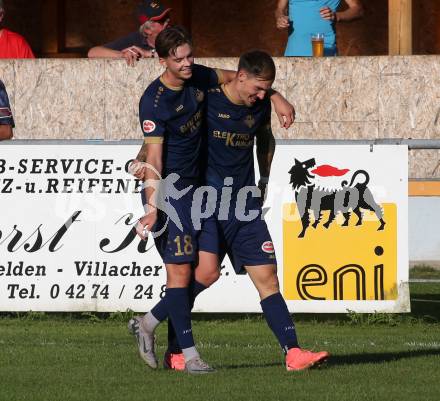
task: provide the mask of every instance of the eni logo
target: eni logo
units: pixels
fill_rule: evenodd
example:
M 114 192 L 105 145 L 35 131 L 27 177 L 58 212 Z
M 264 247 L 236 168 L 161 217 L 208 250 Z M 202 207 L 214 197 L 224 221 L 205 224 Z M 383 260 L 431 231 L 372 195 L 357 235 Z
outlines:
M 371 281 L 373 288 L 369 299 L 380 300 L 385 300 L 384 277 L 384 264 L 375 265 L 371 270 L 371 268 L 352 263 L 337 268 L 331 275 L 331 280 L 326 269 L 322 266 L 318 264 L 310 264 L 303 267 L 299 270 L 296 279 L 296 290 L 301 300 L 324 300 L 329 299 L 325 296 L 319 296 L 316 287 L 324 286 L 322 287 L 331 286 L 327 290 L 333 291 L 333 296 L 328 297 L 333 300 L 344 300 L 344 296 L 347 292 L 347 287 L 351 285 L 354 292 L 355 300 L 367 300 L 367 282 Z M 383 250 L 379 245 L 374 251 L 377 256 L 383 255 Z
M 294 195 L 292 202 L 283 204 L 283 230 L 284 294 L 287 300 L 324 300 L 383 301 L 396 300 L 398 295 L 397 267 L 398 263 L 397 241 L 398 233 L 397 226 L 398 204 L 394 202 L 378 202 L 377 193 L 373 194 L 374 185 L 370 185 L 370 175 L 366 170 L 339 168 L 327 164 L 316 166 L 315 158 L 302 161 L 297 159 L 288 172 Z
M 222 113 L 219 113 L 218 116 L 219 118 L 226 119 L 230 119 L 230 115 Z
M 398 292 L 397 267 L 397 205 L 393 203 L 381 204 L 387 217 L 387 223 L 383 230 L 377 230 L 377 219 L 373 211 L 364 214 L 362 226 L 355 225 L 343 226 L 344 216 L 339 216 L 327 229 L 320 226 L 307 232 L 306 237 L 299 237 L 298 232 L 302 230 L 301 214 L 296 203 L 288 203 L 283 206 L 283 228 L 284 294 L 287 300 L 359 300 L 385 301 L 397 299 Z M 328 218 L 331 212 L 325 211 L 323 217 Z

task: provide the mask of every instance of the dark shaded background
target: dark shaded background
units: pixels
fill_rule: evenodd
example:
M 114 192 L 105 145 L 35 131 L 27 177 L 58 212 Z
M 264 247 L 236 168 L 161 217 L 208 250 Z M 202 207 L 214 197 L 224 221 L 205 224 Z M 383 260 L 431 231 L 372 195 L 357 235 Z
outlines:
M 6 26 L 24 35 L 31 45 L 37 55 L 50 57 L 85 56 L 87 49 L 94 45 L 108 42 L 137 28 L 134 12 L 137 0 L 4 0 L 7 8 Z M 165 3 L 174 8 L 174 21 L 186 25 L 192 32 L 197 56 L 205 57 L 237 56 L 244 51 L 253 48 L 263 49 L 275 56 L 281 56 L 287 39 L 286 33 L 276 30 L 273 13 L 277 0 L 164 0 Z M 337 31 L 340 55 L 383 55 L 388 53 L 388 0 L 363 0 L 366 11 L 364 19 L 355 22 L 338 25 Z M 440 54 L 440 0 L 414 0 L 414 21 L 413 25 L 414 39 L 414 54 Z

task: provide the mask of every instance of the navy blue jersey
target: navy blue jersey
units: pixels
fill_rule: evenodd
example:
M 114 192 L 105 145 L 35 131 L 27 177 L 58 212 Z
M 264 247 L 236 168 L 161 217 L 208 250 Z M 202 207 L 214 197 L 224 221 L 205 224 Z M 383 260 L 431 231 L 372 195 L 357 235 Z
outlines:
M 220 83 L 219 72 L 213 69 L 199 65 L 194 65 L 192 78 L 186 82 L 183 87 L 168 87 L 160 77 L 152 82 L 145 91 L 140 101 L 139 110 L 140 123 L 144 136 L 145 143 L 163 143 L 163 176 L 176 172 L 181 178 L 199 179 L 199 162 L 205 111 L 205 99 L 207 89 Z
M 8 97 L 4 83 L 0 80 L 0 125 L 9 125 L 13 127 L 15 126 Z
M 270 123 L 271 105 L 269 99 L 257 100 L 252 107 L 248 107 L 234 103 L 230 100 L 224 91 L 223 86 L 208 90 L 207 103 L 208 156 L 207 160 L 206 183 L 218 189 L 223 188 L 225 177 L 233 177 L 232 189 L 236 191 L 245 186 L 255 186 L 253 147 L 256 134 L 260 128 Z

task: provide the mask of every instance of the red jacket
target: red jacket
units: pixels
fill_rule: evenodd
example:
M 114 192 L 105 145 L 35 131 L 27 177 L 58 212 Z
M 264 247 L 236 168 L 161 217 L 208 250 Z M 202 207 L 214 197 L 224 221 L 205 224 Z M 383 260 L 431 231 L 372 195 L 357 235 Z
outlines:
M 6 29 L 1 30 L 0 43 L 0 59 L 11 58 L 35 58 L 35 57 L 30 47 L 24 38 L 20 35 L 16 33 L 10 31 Z

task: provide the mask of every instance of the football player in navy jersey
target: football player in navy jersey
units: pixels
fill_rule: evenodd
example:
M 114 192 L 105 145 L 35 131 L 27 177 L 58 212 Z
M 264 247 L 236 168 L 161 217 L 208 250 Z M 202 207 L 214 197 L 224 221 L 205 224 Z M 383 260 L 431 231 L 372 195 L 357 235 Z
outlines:
M 4 84 L 0 79 L 0 140 L 12 139 L 13 135 L 14 121 L 11 110 L 8 95 Z
M 170 213 L 157 212 L 156 192 L 150 187 L 145 188 L 143 204 L 147 206 L 147 214 L 139 220 L 138 231 L 142 237 L 145 228 L 157 232 L 165 228 L 163 233 L 155 238 L 156 246 L 167 267 L 167 289 L 165 298 L 143 317 L 130 320 L 129 329 L 137 335 L 140 354 L 150 367 L 157 367 L 157 362 L 154 352 L 154 328 L 169 315 L 174 326 L 179 325 L 179 315 L 185 315 L 185 323 L 176 328 L 178 343 L 166 352 L 164 367 L 179 370 L 185 369 L 193 373 L 212 371 L 199 357 L 194 347 L 190 327 L 189 313 L 187 309 L 188 301 L 185 297 L 191 273 L 190 265 L 198 261 L 199 265 L 210 267 L 197 269 L 189 290 L 190 297 L 189 304 L 191 309 L 195 297 L 219 277 L 217 266 L 218 260 L 216 253 L 202 251 L 198 252 L 197 232 L 192 225 L 190 213 L 193 193 L 198 184 L 200 176 L 199 166 L 206 91 L 210 87 L 232 80 L 236 73 L 231 71 L 217 70 L 193 64 L 191 42 L 182 28 L 174 27 L 166 30 L 157 37 L 156 48 L 161 62 L 166 68 L 164 74 L 149 86 L 142 97 L 140 104 L 140 121 L 145 137 L 144 144 L 137 158 L 154 168 L 146 168 L 135 162 L 131 167 L 136 176 L 145 180 L 156 180 L 161 176 L 166 178 L 162 181 L 165 195 L 175 191 L 179 192 L 175 199 L 170 197 L 168 201 L 180 222 L 169 219 Z M 272 97 L 283 123 L 287 128 L 292 123 L 294 110 L 283 98 L 276 94 Z M 171 308 L 180 310 L 172 313 Z M 167 180 L 174 175 L 173 180 Z
M 326 352 L 313 352 L 301 349 L 298 344 L 295 327 L 279 288 L 276 257 L 270 234 L 263 218 L 261 210 L 275 147 L 275 141 L 271 129 L 271 105 L 267 95 L 271 90 L 276 71 L 273 60 L 267 53 L 260 51 L 251 51 L 241 56 L 236 77 L 231 81 L 208 91 L 207 100 L 207 129 L 208 133 L 207 152 L 206 186 L 216 189 L 217 198 L 208 202 L 215 218 L 208 219 L 203 225 L 199 241 L 199 251 L 216 252 L 221 260 L 227 252 L 237 274 L 247 272 L 259 293 L 263 312 L 269 326 L 277 338 L 284 352 L 287 370 L 302 370 L 322 362 L 330 355 Z M 258 189 L 255 183 L 253 149 L 255 140 L 260 179 Z
M 144 134 L 144 145 L 138 157 L 150 166 L 143 173 L 145 182 L 157 182 L 164 187 L 160 189 L 167 197 L 167 208 L 174 211 L 177 218 L 172 219 L 167 211 L 160 208 L 160 192 L 150 185 L 144 189 L 146 214 L 139 221 L 137 232 L 146 230 L 160 232 L 155 238 L 156 246 L 166 266 L 167 276 L 165 297 L 149 312 L 141 318 L 134 318 L 129 323 L 129 328 L 137 335 L 140 355 L 151 368 L 157 368 L 157 360 L 154 351 L 154 331 L 159 323 L 169 317 L 175 330 L 178 342 L 183 352 L 184 362 L 184 369 L 190 373 L 208 373 L 214 370 L 201 359 L 195 347 L 191 327 L 189 293 L 188 288 L 192 273 L 191 265 L 195 263 L 198 257 L 197 232 L 192 225 L 190 213 L 194 190 L 198 187 L 200 175 L 199 166 L 199 156 L 202 139 L 202 126 L 204 114 L 204 100 L 206 89 L 220 82 L 220 73 L 212 69 L 194 64 L 190 39 L 184 29 L 179 27 L 165 29 L 156 39 L 156 48 L 160 63 L 167 68 L 163 74 L 149 85 L 140 101 L 139 112 L 140 123 Z

